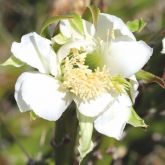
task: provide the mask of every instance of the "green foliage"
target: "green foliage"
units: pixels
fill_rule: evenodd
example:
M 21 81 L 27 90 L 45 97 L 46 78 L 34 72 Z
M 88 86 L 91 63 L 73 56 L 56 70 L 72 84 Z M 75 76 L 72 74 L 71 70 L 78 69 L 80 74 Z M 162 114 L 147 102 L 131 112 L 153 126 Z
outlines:
M 37 118 L 36 114 L 32 111 L 30 111 L 30 120 L 33 121 L 31 120 L 36 120 Z
M 84 32 L 82 20 L 80 16 L 81 15 L 75 14 L 68 14 L 70 15 L 56 16 L 49 18 L 43 23 L 40 34 L 43 36 L 46 36 L 48 29 L 48 27 L 52 24 L 56 24 L 54 23 L 58 24 L 60 20 L 67 19 L 69 20 L 73 28 L 80 33 L 83 34 Z
M 4 63 L 0 64 L 0 66 L 9 66 L 20 67 L 24 65 L 24 63 L 23 63 L 19 60 L 13 56 L 11 56 L 11 57 L 7 59 Z
M 133 108 L 131 108 L 131 112 L 129 120 L 129 124 L 133 125 L 135 127 L 142 127 L 146 128 L 147 126 L 144 121 L 144 120 L 140 118 Z
M 92 21 L 92 23 L 96 26 L 98 18 L 100 12 L 99 8 L 98 8 L 95 6 L 88 6 L 86 10 L 83 15 L 83 18 L 88 21 Z
M 132 21 L 128 21 L 127 24 L 127 25 L 132 32 L 138 32 L 142 31 L 145 26 L 146 26 L 146 22 L 141 18 L 139 19 L 137 19 Z
M 60 20 L 65 19 L 73 18 L 73 16 L 69 15 L 65 15 L 67 16 L 56 16 L 49 18 L 43 23 L 40 33 L 42 36 L 45 36 L 47 32 L 47 28 L 52 24 L 54 23 L 58 23 Z
M 7 162 L 10 164 L 24 164 L 30 159 L 35 160 L 33 161 L 38 161 L 43 159 L 43 162 L 47 160 L 44 160 L 44 155 L 49 153 L 51 151 L 52 153 L 52 149 L 50 147 L 50 142 L 52 131 L 54 124 L 53 122 L 49 122 L 42 120 L 38 119 L 34 121 L 30 121 L 28 115 L 28 113 L 19 115 L 16 114 L 7 118 L 7 119 L 3 117 L 5 120 L 4 119 L 2 123 L 2 112 L 0 115 L 0 141 L 3 141 L 4 143 L 8 143 L 7 150 L 5 150 L 1 149 L 0 154 L 1 155 L 8 155 L 7 158 Z
M 94 165 L 110 165 L 112 163 L 113 159 L 111 153 L 112 152 L 108 150 L 114 149 L 113 148 L 117 143 L 117 141 L 115 139 L 107 137 L 103 135 L 101 139 L 100 140 L 100 144 L 99 142 L 97 153 L 98 151 L 98 157 L 97 155 L 95 162 L 94 160 Z
M 136 76 L 138 80 L 143 80 L 147 83 L 151 83 L 154 82 L 161 86 L 163 88 L 165 88 L 165 81 L 161 78 L 149 72 L 142 70 L 140 70 L 140 71 L 136 73 Z

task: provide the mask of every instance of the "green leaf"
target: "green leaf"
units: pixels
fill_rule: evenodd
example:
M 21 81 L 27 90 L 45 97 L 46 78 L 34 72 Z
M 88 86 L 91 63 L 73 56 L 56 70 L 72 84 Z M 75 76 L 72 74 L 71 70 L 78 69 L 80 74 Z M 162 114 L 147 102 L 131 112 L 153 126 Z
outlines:
M 141 119 L 132 107 L 131 109 L 131 113 L 128 123 L 134 126 L 135 127 L 142 127 L 146 128 L 149 126 L 147 126 L 142 118 Z
M 82 18 L 86 20 L 86 21 L 93 22 L 93 21 L 92 18 L 93 20 L 91 10 L 89 8 L 89 6 L 88 6 L 82 16 Z
M 60 45 L 62 45 L 69 41 L 69 39 L 64 36 L 64 35 L 60 33 L 58 34 L 54 37 L 53 36 L 52 41 Z
M 132 32 L 139 32 L 146 26 L 146 22 L 141 18 L 139 19 L 137 19 L 132 21 L 128 21 L 127 24 L 127 25 Z
M 89 117 L 84 116 L 78 112 L 79 126 L 80 126 L 79 135 L 80 136 L 79 139 L 79 143 L 78 150 L 80 154 L 80 164 L 81 162 L 86 155 L 93 149 L 94 145 L 91 139 L 92 139 L 93 127 L 93 119 Z
M 96 158 L 94 161 L 94 165 L 112 165 L 113 157 L 112 153 L 108 153 L 109 149 L 112 148 L 116 148 L 117 144 L 117 140 L 116 139 L 105 136 L 102 136 L 100 140 L 99 141 L 99 145 L 97 146 L 98 150 L 97 150 L 99 154 L 98 153 L 98 157 L 100 153 L 100 157 L 101 158 L 97 157 Z
M 54 23 L 58 22 L 63 19 L 68 19 L 73 18 L 73 15 L 66 15 L 62 16 L 56 16 L 49 18 L 43 23 L 40 34 L 43 36 L 45 36 L 45 32 L 47 31 L 48 26 Z
M 36 120 L 37 116 L 36 115 L 33 111 L 30 111 L 30 119 L 31 121 Z
M 72 27 L 78 32 L 83 35 L 84 33 L 83 22 L 81 16 L 77 14 L 72 14 L 72 18 L 70 19 L 69 20 Z
M 88 6 L 88 7 L 85 11 L 83 15 L 83 18 L 87 20 L 88 21 L 92 21 L 92 23 L 96 26 L 98 18 L 100 12 L 99 8 L 98 8 L 94 6 Z
M 161 86 L 161 87 L 165 89 L 165 81 L 161 78 L 149 72 L 142 70 L 140 70 L 140 71 L 136 73 L 136 76 L 138 80 L 144 80 L 144 82 L 149 83 L 155 82 L 156 83 Z
M 45 35 L 47 31 L 48 26 L 54 23 L 56 23 L 60 21 L 61 20 L 65 19 L 69 19 L 70 22 L 73 28 L 80 33 L 83 34 L 84 32 L 82 20 L 80 15 L 76 14 L 68 14 L 70 15 L 56 16 L 52 17 L 48 19 L 43 23 L 40 34 L 43 36 L 45 36 Z
M 4 63 L 0 64 L 0 66 L 9 66 L 20 67 L 24 65 L 24 63 L 19 60 L 12 55 L 11 57 L 7 59 Z

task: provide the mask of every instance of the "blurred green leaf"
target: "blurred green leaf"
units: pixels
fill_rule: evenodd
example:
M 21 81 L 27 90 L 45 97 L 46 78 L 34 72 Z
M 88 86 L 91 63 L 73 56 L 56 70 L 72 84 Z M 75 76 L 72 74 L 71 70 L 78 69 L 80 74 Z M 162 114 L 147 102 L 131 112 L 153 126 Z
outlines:
M 68 14 L 70 15 L 56 16 L 49 18 L 43 23 L 40 34 L 43 36 L 45 36 L 46 35 L 48 26 L 54 23 L 56 23 L 60 21 L 61 20 L 65 19 L 69 19 L 70 22 L 73 28 L 80 33 L 83 34 L 84 30 L 83 29 L 83 25 L 82 20 L 80 16 L 81 15 L 75 14 Z
M 109 150 L 113 149 L 114 147 L 115 145 L 116 147 L 117 141 L 113 138 L 111 138 L 103 135 L 101 139 L 101 142 L 99 146 L 98 145 L 98 149 L 97 151 L 99 155 L 99 158 L 98 156 L 94 163 L 94 165 L 109 165 L 111 164 L 113 159 L 112 156 L 112 152 L 111 154 Z
M 30 111 L 30 120 L 33 121 L 31 120 L 36 120 L 37 116 L 36 115 L 33 111 Z
M 146 26 L 146 22 L 141 18 L 139 19 L 137 19 L 132 21 L 128 21 L 127 24 L 127 25 L 132 32 L 139 32 Z
M 144 120 L 140 118 L 133 108 L 131 108 L 131 113 L 128 123 L 134 126 L 135 127 L 142 127 L 146 128 L 147 126 L 144 121 Z
M 83 18 L 88 21 L 92 21 L 95 26 L 96 26 L 98 18 L 100 12 L 99 8 L 98 8 L 95 6 L 88 6 L 88 7 L 85 11 L 83 15 Z
M 45 153 L 46 155 L 50 152 L 49 151 L 53 152 L 51 148 L 50 147 L 50 142 L 52 134 L 52 130 L 54 126 L 54 122 L 48 122 L 44 120 L 40 119 L 33 121 L 29 121 L 28 117 L 29 113 L 25 113 L 27 114 L 17 115 L 19 114 L 14 114 L 5 119 L 5 127 L 4 131 L 6 131 L 6 137 L 11 137 L 7 139 L 7 138 L 4 137 L 8 145 L 5 144 L 7 149 L 3 150 L 2 148 L 0 151 L 0 155 L 2 154 L 6 156 L 9 160 L 9 164 L 26 164 L 26 163 L 29 159 L 30 158 L 34 160 L 38 160 L 42 159 L 42 157 Z M 0 138 L 0 140 L 4 141 L 4 140 Z
M 151 83 L 154 82 L 161 86 L 163 88 L 165 88 L 165 81 L 161 78 L 149 72 L 142 70 L 140 70 L 140 71 L 136 73 L 136 76 L 138 80 L 143 80 L 147 83 Z
M 0 64 L 0 66 L 10 66 L 8 65 L 16 67 L 20 67 L 24 65 L 24 63 L 19 60 L 12 55 L 12 56 L 7 59 L 4 63 Z
M 56 16 L 49 18 L 43 23 L 40 34 L 43 36 L 45 36 L 45 34 L 47 30 L 48 26 L 54 23 L 58 22 L 63 19 L 66 19 L 73 18 L 73 15 L 65 15 L 67 16 L 63 15 L 65 16 Z

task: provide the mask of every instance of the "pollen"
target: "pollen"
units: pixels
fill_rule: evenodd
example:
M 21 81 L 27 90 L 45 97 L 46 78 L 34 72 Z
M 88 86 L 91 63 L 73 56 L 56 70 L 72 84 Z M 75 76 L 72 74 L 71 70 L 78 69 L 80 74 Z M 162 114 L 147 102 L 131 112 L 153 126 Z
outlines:
M 106 66 L 104 66 L 101 68 L 97 67 L 95 70 L 91 70 L 89 66 L 85 63 L 85 60 L 87 56 L 87 53 L 82 50 L 72 49 L 71 48 L 70 54 L 64 59 L 63 60 L 61 64 L 62 75 L 61 82 L 62 82 L 62 86 L 67 90 L 68 90 L 73 94 L 79 97 L 84 100 L 86 100 L 97 97 L 98 96 L 102 93 L 106 91 L 112 91 L 121 92 L 123 89 L 123 85 L 119 84 L 121 83 L 116 83 L 116 79 L 118 81 L 119 79 L 110 76 L 110 74 Z

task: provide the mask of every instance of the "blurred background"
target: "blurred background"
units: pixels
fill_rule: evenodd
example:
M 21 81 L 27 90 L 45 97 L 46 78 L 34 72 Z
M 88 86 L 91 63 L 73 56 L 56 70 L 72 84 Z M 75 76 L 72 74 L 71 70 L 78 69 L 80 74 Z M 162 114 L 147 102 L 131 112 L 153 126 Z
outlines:
M 34 31 L 39 32 L 43 22 L 47 18 L 56 15 L 69 13 L 74 11 L 81 14 L 89 4 L 94 4 L 99 7 L 101 11 L 121 17 L 126 22 L 141 17 L 148 23 L 141 33 L 135 33 L 137 38 L 145 40 L 148 44 L 154 48 L 154 53 L 148 64 L 145 66 L 145 70 L 149 71 L 161 77 L 165 77 L 165 55 L 160 54 L 162 47 L 161 41 L 165 34 L 165 0 L 46 0 L 0 0 L 0 63 L 4 62 L 11 54 L 10 49 L 12 41 L 20 41 L 21 35 Z M 95 150 L 87 156 L 83 163 L 85 165 L 108 165 L 112 164 L 117 165 L 165 165 L 165 92 L 162 88 L 155 84 L 146 84 L 140 83 L 139 89 L 140 93 L 136 101 L 135 108 L 138 114 L 143 118 L 144 118 L 149 127 L 145 130 L 141 128 L 135 128 L 128 125 L 125 131 L 123 141 L 118 141 L 95 133 L 94 140 L 96 144 Z M 54 154 L 53 148 L 51 146 L 51 142 L 54 135 L 54 122 L 49 122 L 41 119 L 31 120 L 29 113 L 20 113 L 14 99 L 14 87 L 17 77 L 24 71 L 29 69 L 27 66 L 19 68 L 7 67 L 1 67 L 0 70 L 0 165 L 20 165 L 27 164 L 31 165 L 36 164 L 42 165 L 47 164 L 53 164 Z

